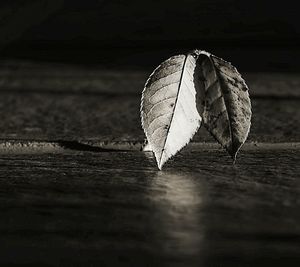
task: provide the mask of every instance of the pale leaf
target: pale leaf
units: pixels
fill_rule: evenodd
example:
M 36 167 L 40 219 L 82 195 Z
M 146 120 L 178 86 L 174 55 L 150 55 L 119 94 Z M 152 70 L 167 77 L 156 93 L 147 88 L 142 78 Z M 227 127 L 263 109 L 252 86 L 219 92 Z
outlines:
M 194 82 L 194 72 L 196 65 L 196 54 L 189 54 L 187 55 L 178 55 L 170 58 L 157 67 L 146 82 L 142 95 L 141 112 L 142 126 L 146 135 L 149 144 L 155 156 L 159 170 L 161 169 L 165 162 L 174 155 L 188 143 L 196 132 L 199 127 L 201 122 L 201 118 L 197 110 L 196 103 L 196 92 Z
M 249 133 L 251 122 L 251 104 L 247 86 L 237 69 L 228 62 L 204 51 L 199 51 L 195 51 L 199 56 L 197 64 L 199 64 L 203 83 L 202 94 L 200 91 L 198 99 L 202 106 L 202 110 L 201 112 L 204 125 L 215 138 L 229 153 L 235 161 L 236 157 L 238 151 L 245 141 Z

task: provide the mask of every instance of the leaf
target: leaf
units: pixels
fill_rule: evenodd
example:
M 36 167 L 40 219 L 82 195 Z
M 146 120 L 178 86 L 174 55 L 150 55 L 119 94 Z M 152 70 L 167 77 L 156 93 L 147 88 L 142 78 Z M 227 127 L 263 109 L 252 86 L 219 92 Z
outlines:
M 157 165 L 160 170 L 167 160 L 174 155 L 187 144 L 196 132 L 199 127 L 201 122 L 201 118 L 197 110 L 196 103 L 196 92 L 194 84 L 194 72 L 196 65 L 196 59 L 197 55 L 192 54 L 186 55 L 177 55 L 168 59 L 158 66 L 150 76 L 145 85 L 142 95 L 141 112 L 142 126 L 146 135 L 149 144 L 155 155 Z
M 196 51 L 194 52 L 199 55 L 197 64 L 201 65 L 199 68 L 201 71 L 200 76 L 203 81 L 204 92 L 200 93 L 198 99 L 203 105 L 201 113 L 202 115 L 204 125 L 217 141 L 225 148 L 235 161 L 236 157 L 238 151 L 245 141 L 249 133 L 251 122 L 251 104 L 247 86 L 237 69 L 228 62 L 211 54 L 204 51 Z

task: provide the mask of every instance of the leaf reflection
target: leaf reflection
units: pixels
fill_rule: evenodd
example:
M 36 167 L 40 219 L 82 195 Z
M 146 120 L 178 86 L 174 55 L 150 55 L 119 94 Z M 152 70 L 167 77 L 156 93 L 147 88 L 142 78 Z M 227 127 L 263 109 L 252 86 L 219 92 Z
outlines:
M 203 240 L 203 227 L 201 224 L 201 211 L 203 196 L 201 185 L 196 177 L 192 177 L 192 175 L 166 172 L 161 171 L 157 173 L 153 179 L 151 185 L 151 197 L 157 208 L 158 213 L 157 220 L 159 227 L 162 227 L 162 245 L 165 252 L 174 255 L 180 254 L 182 256 L 195 255 L 199 255 L 199 250 L 201 250 L 201 244 Z

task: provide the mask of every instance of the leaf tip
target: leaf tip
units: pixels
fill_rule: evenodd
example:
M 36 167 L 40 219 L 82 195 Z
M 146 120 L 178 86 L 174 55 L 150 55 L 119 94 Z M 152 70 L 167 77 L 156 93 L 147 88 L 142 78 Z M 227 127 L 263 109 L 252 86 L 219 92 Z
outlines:
M 232 164 L 235 165 L 237 157 L 237 152 L 235 152 L 232 156 L 231 154 L 233 162 Z
M 232 144 L 229 146 L 225 146 L 225 148 L 228 153 L 231 157 L 233 161 L 233 164 L 235 164 L 239 147 L 237 147 Z
M 157 165 L 159 170 L 162 170 L 163 165 L 165 164 L 166 160 L 163 161 L 161 158 L 158 162 L 157 160 Z

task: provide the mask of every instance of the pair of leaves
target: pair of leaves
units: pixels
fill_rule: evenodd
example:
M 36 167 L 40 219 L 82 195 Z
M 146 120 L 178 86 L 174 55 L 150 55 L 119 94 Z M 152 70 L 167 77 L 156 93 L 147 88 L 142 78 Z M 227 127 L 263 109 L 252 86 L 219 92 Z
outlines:
M 188 143 L 200 127 L 202 120 L 205 127 L 212 135 L 228 152 L 235 159 L 238 151 L 247 138 L 251 122 L 251 105 L 248 92 L 248 87 L 235 67 L 222 59 L 204 51 L 195 50 L 185 55 L 176 55 L 166 60 L 153 71 L 146 83 L 142 95 L 141 110 L 142 126 L 147 137 L 148 143 L 155 155 L 159 170 L 170 157 L 174 155 Z

